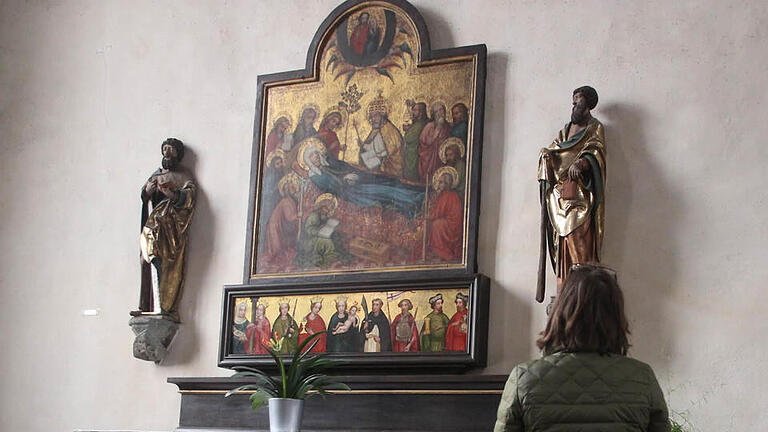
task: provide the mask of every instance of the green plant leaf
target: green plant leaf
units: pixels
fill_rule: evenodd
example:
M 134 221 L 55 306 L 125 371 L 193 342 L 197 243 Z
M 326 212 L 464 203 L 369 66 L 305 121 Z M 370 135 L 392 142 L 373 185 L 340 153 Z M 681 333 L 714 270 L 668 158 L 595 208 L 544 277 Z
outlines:
M 322 379 L 327 376 L 320 374 L 315 374 L 307 376 L 301 380 L 296 392 L 296 399 L 302 399 L 306 398 L 307 394 L 313 387 L 315 382 Z
M 256 376 L 255 379 L 256 383 L 252 384 L 247 384 L 251 386 L 256 386 L 259 388 L 263 388 L 267 389 L 271 391 L 277 391 L 277 386 L 273 379 L 269 377 L 263 376 Z
M 266 387 L 270 390 L 276 392 L 278 386 L 274 379 L 265 373 L 260 370 L 252 368 L 245 366 L 236 366 L 232 369 L 238 371 L 229 378 L 237 378 L 244 377 L 255 378 L 256 381 Z
M 249 390 L 255 390 L 260 388 L 261 387 L 257 384 L 246 384 L 248 385 L 243 385 L 230 390 L 225 394 L 225 397 L 229 397 L 232 395 L 242 391 Z
M 280 372 L 280 382 L 260 370 L 245 366 L 237 366 L 233 368 L 237 371 L 232 378 L 251 378 L 256 382 L 243 385 L 228 392 L 227 397 L 240 391 L 249 390 L 256 390 L 250 397 L 252 408 L 256 409 L 266 403 L 268 399 L 273 397 L 302 399 L 319 394 L 324 397 L 328 394 L 328 390 L 351 390 L 347 385 L 339 382 L 334 378 L 320 372 L 346 363 L 330 358 L 327 353 L 315 354 L 310 354 L 312 349 L 316 346 L 322 333 L 315 333 L 303 341 L 293 354 L 287 367 L 284 359 L 278 352 L 279 348 L 262 344 L 277 366 Z
M 253 411 L 264 405 L 271 398 L 276 396 L 262 390 L 258 390 L 257 392 L 253 393 L 250 397 L 251 404 Z

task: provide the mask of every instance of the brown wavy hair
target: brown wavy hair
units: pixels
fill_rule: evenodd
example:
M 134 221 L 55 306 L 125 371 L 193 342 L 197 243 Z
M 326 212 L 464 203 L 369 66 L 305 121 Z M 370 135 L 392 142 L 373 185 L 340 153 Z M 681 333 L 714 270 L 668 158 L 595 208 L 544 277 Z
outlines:
M 560 294 L 554 304 L 545 329 L 536 343 L 546 356 L 559 351 L 574 352 L 593 352 L 626 355 L 630 346 L 628 339 L 630 332 L 624 310 L 624 299 L 614 271 L 598 265 L 585 264 L 574 266 L 563 286 Z

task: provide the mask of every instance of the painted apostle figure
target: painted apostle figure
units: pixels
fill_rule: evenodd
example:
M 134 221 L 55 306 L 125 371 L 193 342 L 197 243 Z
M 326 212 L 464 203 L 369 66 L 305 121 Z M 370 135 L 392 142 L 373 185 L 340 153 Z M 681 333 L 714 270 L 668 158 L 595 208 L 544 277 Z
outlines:
M 468 296 L 461 293 L 457 293 L 455 301 L 456 307 L 456 312 L 453 316 L 448 324 L 446 335 L 446 340 L 445 351 L 466 351 L 467 345 L 468 323 Z
M 572 266 L 579 263 L 599 262 L 604 223 L 604 193 L 606 177 L 606 156 L 603 125 L 590 114 L 598 102 L 598 95 L 594 88 L 585 85 L 573 91 L 571 121 L 567 123 L 550 146 L 541 150 L 539 155 L 538 178 L 540 186 L 541 212 L 541 245 L 536 300 L 542 302 L 544 298 L 544 286 L 547 248 L 557 280 L 558 293 Z
M 285 268 L 291 264 L 297 255 L 297 240 L 299 225 L 298 203 L 300 195 L 300 180 L 293 172 L 283 177 L 278 184 L 278 189 L 281 199 L 274 208 L 266 225 L 266 240 L 263 244 L 263 261 L 265 265 L 280 269 Z
M 403 299 L 397 304 L 401 309 L 401 313 L 394 318 L 391 324 L 391 334 L 394 336 L 392 346 L 394 352 L 418 352 L 420 348 L 419 339 L 415 318 L 410 312 L 413 308 L 412 302 L 408 299 Z
M 285 150 L 284 146 L 289 150 L 291 149 L 292 138 L 288 132 L 292 123 L 286 116 L 281 116 L 274 122 L 273 127 L 269 133 L 266 140 L 265 154 L 269 154 L 276 150 L 281 149 Z M 286 144 L 287 138 L 291 138 L 291 142 Z
M 265 164 L 265 172 L 263 178 L 263 185 L 261 190 L 262 204 L 260 211 L 260 217 L 265 224 L 277 204 L 281 200 L 281 195 L 278 189 L 278 185 L 280 181 L 284 176 L 284 169 L 287 156 L 283 150 L 278 149 L 266 155 Z
M 457 103 L 451 107 L 451 111 L 452 121 L 451 136 L 461 139 L 464 146 L 466 146 L 468 135 L 468 107 L 463 103 Z
M 404 179 L 414 182 L 418 182 L 420 178 L 419 175 L 419 139 L 422 131 L 427 123 L 426 106 L 425 102 L 417 102 L 407 101 L 406 103 L 409 107 L 411 118 L 411 124 L 403 124 L 405 146 L 404 149 Z
M 364 320 L 360 330 L 364 335 L 365 339 L 363 352 L 388 352 L 392 350 L 390 330 L 390 324 L 388 319 L 382 310 L 383 302 L 379 297 L 372 300 L 372 310 Z
M 463 207 L 461 198 L 454 188 L 458 185 L 458 174 L 454 168 L 449 166 L 445 166 L 438 169 L 434 174 L 432 183 L 436 197 L 430 205 L 428 218 L 429 222 L 428 231 L 428 250 L 444 261 L 453 262 L 460 260 L 462 256 L 463 224 Z
M 343 244 L 340 233 L 336 229 L 341 221 L 332 217 L 338 208 L 338 201 L 336 197 L 327 193 L 321 195 L 316 199 L 312 210 L 304 221 L 303 228 L 299 235 L 300 236 L 298 252 L 295 259 L 296 264 L 303 269 L 316 267 L 327 268 L 338 262 L 347 263 L 350 259 L 350 255 Z
M 339 159 L 340 153 L 346 151 L 346 145 L 341 145 L 338 136 L 336 132 L 340 127 L 343 121 L 341 113 L 337 111 L 331 111 L 322 119 L 318 132 L 318 136 L 323 143 L 325 144 L 327 155 L 335 159 Z
M 155 171 L 146 182 L 141 190 L 142 207 L 140 244 L 142 260 L 141 287 L 139 310 L 131 312 L 132 315 L 151 314 L 166 315 L 178 321 L 177 303 L 184 281 L 184 265 L 189 225 L 194 213 L 194 208 L 196 201 L 196 185 L 190 176 L 180 170 L 179 164 L 184 155 L 184 144 L 178 139 L 168 138 L 161 144 L 162 160 L 162 167 Z M 154 269 L 155 277 L 151 274 Z
M 464 159 L 465 148 L 461 140 L 455 137 L 447 138 L 440 147 L 439 155 L 442 163 L 446 166 L 454 167 L 458 175 L 456 190 L 463 202 L 465 191 L 466 163 Z
M 305 107 L 302 111 L 299 121 L 293 133 L 292 138 L 294 147 L 300 142 L 305 139 L 313 136 L 317 134 L 317 130 L 313 127 L 319 113 L 312 107 Z
M 446 121 L 446 108 L 444 104 L 440 102 L 432 104 L 430 121 L 424 127 L 419 138 L 419 174 L 421 182 L 427 182 L 431 180 L 433 174 L 441 165 L 439 154 L 440 145 L 450 136 L 451 128 L 450 124 Z
M 425 352 L 439 352 L 444 351 L 446 343 L 446 333 L 448 324 L 450 320 L 443 312 L 443 296 L 439 293 L 429 299 L 432 310 L 425 318 L 421 332 L 421 350 Z

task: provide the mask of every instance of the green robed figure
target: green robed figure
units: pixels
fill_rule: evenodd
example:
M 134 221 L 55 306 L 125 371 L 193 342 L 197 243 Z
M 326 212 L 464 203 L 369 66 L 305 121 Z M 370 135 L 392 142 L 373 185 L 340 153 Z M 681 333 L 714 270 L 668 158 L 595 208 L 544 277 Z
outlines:
M 426 352 L 439 352 L 444 351 L 445 346 L 447 326 L 451 320 L 443 312 L 443 299 L 442 294 L 437 294 L 429 299 L 430 304 L 433 310 L 425 318 L 421 332 L 421 351 Z
M 292 354 L 298 349 L 298 342 L 299 328 L 295 320 L 290 314 L 290 307 L 288 299 L 281 299 L 279 304 L 280 314 L 275 320 L 272 329 L 278 338 L 284 338 L 282 345 L 278 352 L 281 354 Z

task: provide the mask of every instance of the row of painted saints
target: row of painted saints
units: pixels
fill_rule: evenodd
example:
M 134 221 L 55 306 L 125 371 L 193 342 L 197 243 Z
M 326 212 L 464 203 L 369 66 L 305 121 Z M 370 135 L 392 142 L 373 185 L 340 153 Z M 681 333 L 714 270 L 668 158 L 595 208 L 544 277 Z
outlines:
M 295 352 L 298 345 L 312 334 L 322 333 L 311 352 L 363 352 L 367 353 L 390 352 L 439 352 L 448 351 L 465 352 L 467 348 L 468 314 L 468 296 L 458 292 L 455 299 L 456 311 L 450 319 L 443 311 L 443 296 L 439 293 L 429 298 L 431 310 L 418 325 L 411 300 L 403 297 L 397 304 L 401 311 L 391 321 L 382 309 L 384 302 L 379 298 L 374 298 L 371 303 L 372 309 L 367 315 L 359 316 L 360 308 L 356 301 L 348 304 L 347 298 L 341 297 L 335 301 L 336 311 L 326 321 L 320 314 L 322 307 L 322 298 L 310 299 L 311 311 L 298 322 L 293 317 L 289 298 L 278 300 L 279 314 L 272 324 L 265 315 L 268 304 L 263 301 L 257 302 L 253 312 L 253 323 L 247 319 L 248 306 L 246 302 L 237 303 L 232 330 L 232 354 L 267 354 L 265 347 L 270 339 L 283 339 L 279 353 L 288 354 Z
M 301 109 L 298 122 L 291 132 L 291 121 L 288 115 L 278 117 L 266 138 L 261 192 L 259 253 L 257 267 L 260 272 L 306 271 L 316 269 L 360 268 L 418 263 L 460 263 L 462 259 L 468 123 L 468 106 L 460 102 L 449 107 L 440 101 L 428 107 L 424 101 L 405 101 L 411 121 L 398 127 L 390 121 L 388 103 L 380 93 L 366 108 L 365 114 L 371 130 L 365 138 L 357 137 L 358 159 L 355 163 L 346 162 L 342 155 L 348 150 L 337 135 L 350 115 L 341 108 L 328 110 L 315 128 L 320 112 L 315 105 Z M 356 132 L 360 129 L 354 119 L 351 124 Z M 354 84 L 349 90 L 358 91 Z

